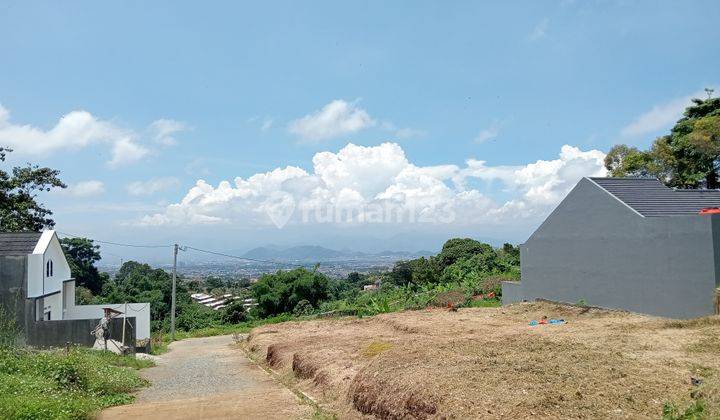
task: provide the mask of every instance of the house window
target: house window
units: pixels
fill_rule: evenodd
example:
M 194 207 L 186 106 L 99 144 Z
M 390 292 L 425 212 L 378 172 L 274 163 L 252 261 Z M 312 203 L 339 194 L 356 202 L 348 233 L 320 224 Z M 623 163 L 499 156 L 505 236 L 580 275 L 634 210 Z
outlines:
M 51 260 L 46 263 L 46 277 L 52 277 L 53 275 L 53 261 Z

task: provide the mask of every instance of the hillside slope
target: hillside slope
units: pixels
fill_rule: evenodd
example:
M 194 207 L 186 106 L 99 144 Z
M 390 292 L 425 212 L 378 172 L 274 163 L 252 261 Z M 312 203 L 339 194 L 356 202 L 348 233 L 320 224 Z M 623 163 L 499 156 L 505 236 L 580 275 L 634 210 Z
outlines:
M 692 392 L 705 398 L 706 411 L 720 409 L 718 378 L 720 370 L 720 318 L 714 317 L 693 321 L 672 321 L 621 312 L 571 307 L 545 303 L 531 303 L 502 308 L 460 309 L 457 313 L 438 309 L 387 314 L 369 318 L 284 323 L 254 329 L 248 340 L 247 348 L 275 369 L 297 378 L 299 387 L 345 418 L 375 417 L 380 418 L 606 418 L 660 418 L 667 403 L 675 404 L 681 412 L 695 402 L 689 397 Z M 529 322 L 544 317 L 566 319 L 566 324 L 529 326 Z M 691 377 L 701 379 L 704 383 L 699 387 L 692 386 Z

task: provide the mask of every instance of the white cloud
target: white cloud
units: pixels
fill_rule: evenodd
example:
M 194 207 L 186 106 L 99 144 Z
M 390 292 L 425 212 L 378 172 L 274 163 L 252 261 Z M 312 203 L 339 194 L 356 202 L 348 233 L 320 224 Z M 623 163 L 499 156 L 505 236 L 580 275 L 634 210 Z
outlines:
M 550 22 L 549 18 L 543 18 L 534 28 L 528 37 L 531 41 L 535 41 L 545 37 L 547 34 L 548 27 Z
M 105 187 L 102 181 L 95 180 L 89 180 L 87 181 L 82 181 L 72 185 L 68 185 L 67 189 L 57 189 L 53 190 L 58 194 L 76 197 L 85 197 L 99 195 L 105 192 Z
M 180 181 L 174 177 L 162 177 L 158 178 L 154 178 L 146 181 L 137 181 L 129 183 L 126 187 L 128 194 L 135 196 L 151 195 L 159 192 L 178 187 L 180 185 Z
M 452 223 L 458 225 L 484 225 L 502 223 L 521 218 L 540 218 L 562 199 L 582 176 L 605 176 L 603 164 L 604 154 L 598 150 L 584 151 L 568 145 L 562 147 L 558 158 L 516 166 L 490 166 L 484 161 L 469 159 L 463 168 L 456 165 L 418 166 L 409 161 L 401 147 L 393 142 L 371 147 L 348 144 L 337 152 L 319 152 L 312 159 L 312 172 L 291 166 L 253 175 L 246 179 L 238 177 L 233 182 L 223 181 L 215 187 L 200 179 L 181 201 L 170 205 L 162 212 L 148 215 L 137 222 L 142 225 L 231 224 L 235 226 L 257 226 L 293 224 L 339 223 L 329 212 L 355 208 L 358 222 L 391 222 L 373 211 L 413 213 L 429 223 Z M 504 202 L 498 202 L 469 186 L 478 181 L 499 181 L 513 196 Z
M 420 137 L 424 136 L 427 133 L 423 130 L 415 129 L 410 127 L 398 128 L 395 124 L 390 121 L 383 121 L 379 124 L 381 129 L 385 130 L 393 133 L 393 136 L 399 139 L 406 139 Z
M 186 124 L 179 121 L 168 119 L 160 119 L 153 122 L 150 126 L 150 130 L 153 136 L 153 139 L 159 144 L 166 146 L 173 146 L 177 144 L 177 140 L 173 136 L 173 134 L 186 130 L 187 128 Z
M 139 142 L 140 136 L 134 131 L 120 127 L 111 122 L 99 119 L 88 112 L 83 110 L 73 111 L 61 117 L 59 121 L 50 130 L 45 130 L 29 125 L 20 125 L 11 121 L 9 111 L 0 104 L 0 146 L 12 148 L 17 155 L 24 156 L 47 156 L 68 151 L 76 151 L 95 144 L 104 144 L 110 147 L 111 159 L 107 162 L 109 166 L 115 168 L 120 166 L 137 162 L 150 154 L 150 149 Z M 180 130 L 181 123 L 170 120 L 158 120 L 152 124 L 150 128 L 158 141 L 165 144 L 174 141 L 170 135 Z
M 701 98 L 704 94 L 701 90 L 692 94 L 674 99 L 664 103 L 653 106 L 650 110 L 642 114 L 629 124 L 620 130 L 621 137 L 628 138 L 638 137 L 658 132 L 659 131 L 668 128 L 681 118 L 686 107 L 690 105 L 693 98 Z
M 501 124 L 495 120 L 489 127 L 482 130 L 477 135 L 474 140 L 477 143 L 483 143 L 487 141 L 497 137 L 499 133 L 501 128 Z
M 149 149 L 136 143 L 130 137 L 123 137 L 115 142 L 112 147 L 112 157 L 108 164 L 110 167 L 115 168 L 134 163 L 142 159 L 149 153 Z
M 357 106 L 357 101 L 349 102 L 340 99 L 331 101 L 321 109 L 313 113 L 291 122 L 288 127 L 289 131 L 306 141 L 318 141 L 332 138 L 357 132 L 361 130 L 375 125 L 376 123 L 365 110 Z

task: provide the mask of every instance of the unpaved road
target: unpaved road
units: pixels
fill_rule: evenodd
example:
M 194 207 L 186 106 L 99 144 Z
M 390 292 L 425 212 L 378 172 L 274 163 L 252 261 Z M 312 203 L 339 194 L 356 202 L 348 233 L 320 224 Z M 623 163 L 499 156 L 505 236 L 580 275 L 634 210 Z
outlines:
M 155 367 L 144 369 L 141 375 L 151 382 L 151 386 L 140 391 L 134 404 L 110 408 L 101 413 L 100 419 L 126 419 L 130 418 L 159 419 L 263 418 L 268 419 L 294 419 L 311 417 L 312 408 L 302 404 L 294 394 L 271 378 L 261 369 L 254 364 L 239 350 L 233 347 L 232 335 L 214 337 L 190 339 L 171 343 L 169 352 L 163 355 Z

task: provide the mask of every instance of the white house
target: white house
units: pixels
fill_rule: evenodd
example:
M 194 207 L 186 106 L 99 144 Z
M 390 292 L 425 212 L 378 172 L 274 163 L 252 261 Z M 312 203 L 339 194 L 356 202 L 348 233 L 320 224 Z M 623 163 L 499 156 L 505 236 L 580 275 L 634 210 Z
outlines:
M 102 318 L 104 308 L 110 308 L 124 313 L 128 317 L 135 317 L 135 340 L 145 340 L 150 338 L 150 303 L 125 303 L 94 305 L 75 305 L 75 281 L 71 276 L 71 271 L 55 231 L 47 230 L 42 232 L 0 233 L 0 290 L 3 294 L 3 302 L 7 305 L 9 293 L 14 290 L 13 285 L 25 286 L 26 294 L 26 302 L 33 302 L 34 306 L 35 321 L 85 320 Z M 19 278 L 24 275 L 25 279 Z M 27 303 L 23 306 L 28 307 Z

